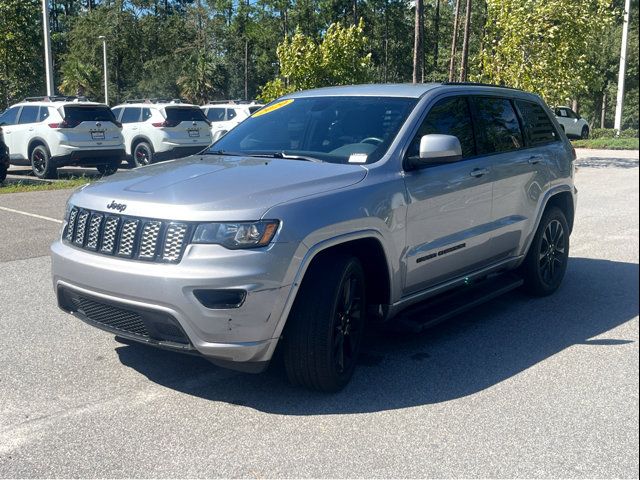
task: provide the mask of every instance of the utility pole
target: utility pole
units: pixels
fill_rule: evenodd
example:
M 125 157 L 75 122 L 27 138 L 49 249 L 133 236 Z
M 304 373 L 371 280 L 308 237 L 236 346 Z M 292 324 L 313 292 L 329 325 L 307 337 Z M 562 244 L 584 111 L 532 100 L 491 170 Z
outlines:
M 618 85 L 615 116 L 614 127 L 617 135 L 619 134 L 621 129 L 623 106 L 624 96 L 625 78 L 626 64 L 627 44 L 629 20 L 630 0 L 625 0 L 625 8 L 622 35 L 622 41 L 620 57 L 620 63 L 618 79 Z
M 99 36 L 98 38 L 102 40 L 103 44 L 103 59 L 104 81 L 104 103 L 108 105 L 108 82 L 107 59 L 107 55 L 106 36 Z
M 48 0 L 42 0 L 43 22 L 44 38 L 45 60 L 46 86 L 47 96 L 53 96 L 55 92 L 53 77 L 53 70 L 51 48 L 51 43 L 49 29 L 49 15 Z

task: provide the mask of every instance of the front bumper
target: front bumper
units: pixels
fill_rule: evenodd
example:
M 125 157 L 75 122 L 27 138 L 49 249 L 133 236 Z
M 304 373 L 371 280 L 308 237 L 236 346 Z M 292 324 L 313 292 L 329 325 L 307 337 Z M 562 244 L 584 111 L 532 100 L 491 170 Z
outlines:
M 153 154 L 156 161 L 162 161 L 186 157 L 197 154 L 209 147 L 209 143 L 203 144 L 183 146 L 175 144 L 167 144 L 169 145 L 167 150 L 157 151 Z
M 275 243 L 266 250 L 243 250 L 231 251 L 216 245 L 188 245 L 181 263 L 172 265 L 145 262 L 102 256 L 73 247 L 59 240 L 51 246 L 53 283 L 61 308 L 98 327 L 129 339 L 176 350 L 201 354 L 216 364 L 245 371 L 258 371 L 266 366 L 272 355 L 278 340 L 274 333 L 279 322 L 291 287 L 282 283 L 288 263 L 279 261 L 289 255 L 293 245 L 285 243 Z M 78 308 L 70 308 L 64 292 L 71 292 L 120 309 L 135 312 L 149 312 L 173 319 L 188 341 L 183 343 L 156 336 L 146 338 L 113 328 L 113 325 L 97 325 Z M 192 291 L 203 288 L 218 289 L 244 289 L 247 293 L 244 303 L 239 308 L 219 309 L 207 309 L 195 297 Z

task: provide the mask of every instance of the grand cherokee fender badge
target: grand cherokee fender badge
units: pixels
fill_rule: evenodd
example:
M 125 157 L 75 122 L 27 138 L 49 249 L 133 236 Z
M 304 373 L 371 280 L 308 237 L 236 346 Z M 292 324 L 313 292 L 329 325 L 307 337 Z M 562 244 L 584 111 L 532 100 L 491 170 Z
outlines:
M 106 206 L 109 209 L 116 210 L 121 213 L 127 208 L 127 204 L 117 203 L 113 199 L 112 202 Z

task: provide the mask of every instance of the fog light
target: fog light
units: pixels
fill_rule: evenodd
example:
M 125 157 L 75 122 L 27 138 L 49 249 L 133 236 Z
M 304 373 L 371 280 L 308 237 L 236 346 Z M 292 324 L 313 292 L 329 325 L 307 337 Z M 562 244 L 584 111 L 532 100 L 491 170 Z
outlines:
M 198 301 L 207 308 L 214 309 L 230 309 L 240 307 L 246 298 L 246 291 L 233 289 L 223 290 L 199 289 L 193 291 L 194 294 Z

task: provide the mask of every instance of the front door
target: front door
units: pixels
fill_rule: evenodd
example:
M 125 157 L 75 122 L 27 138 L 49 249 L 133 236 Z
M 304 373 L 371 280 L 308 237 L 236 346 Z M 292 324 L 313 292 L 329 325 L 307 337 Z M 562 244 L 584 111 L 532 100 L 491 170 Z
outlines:
M 494 175 L 492 171 L 490 158 L 477 156 L 469 100 L 466 96 L 448 96 L 438 101 L 431 107 L 409 149 L 408 155 L 417 155 L 419 148 L 420 139 L 423 135 L 436 133 L 456 136 L 460 140 L 463 152 L 463 160 L 454 163 L 433 166 L 406 172 L 405 183 L 409 199 L 407 218 L 407 246 L 405 254 L 406 273 L 404 295 L 409 295 L 457 276 L 480 268 L 490 261 L 492 193 Z

